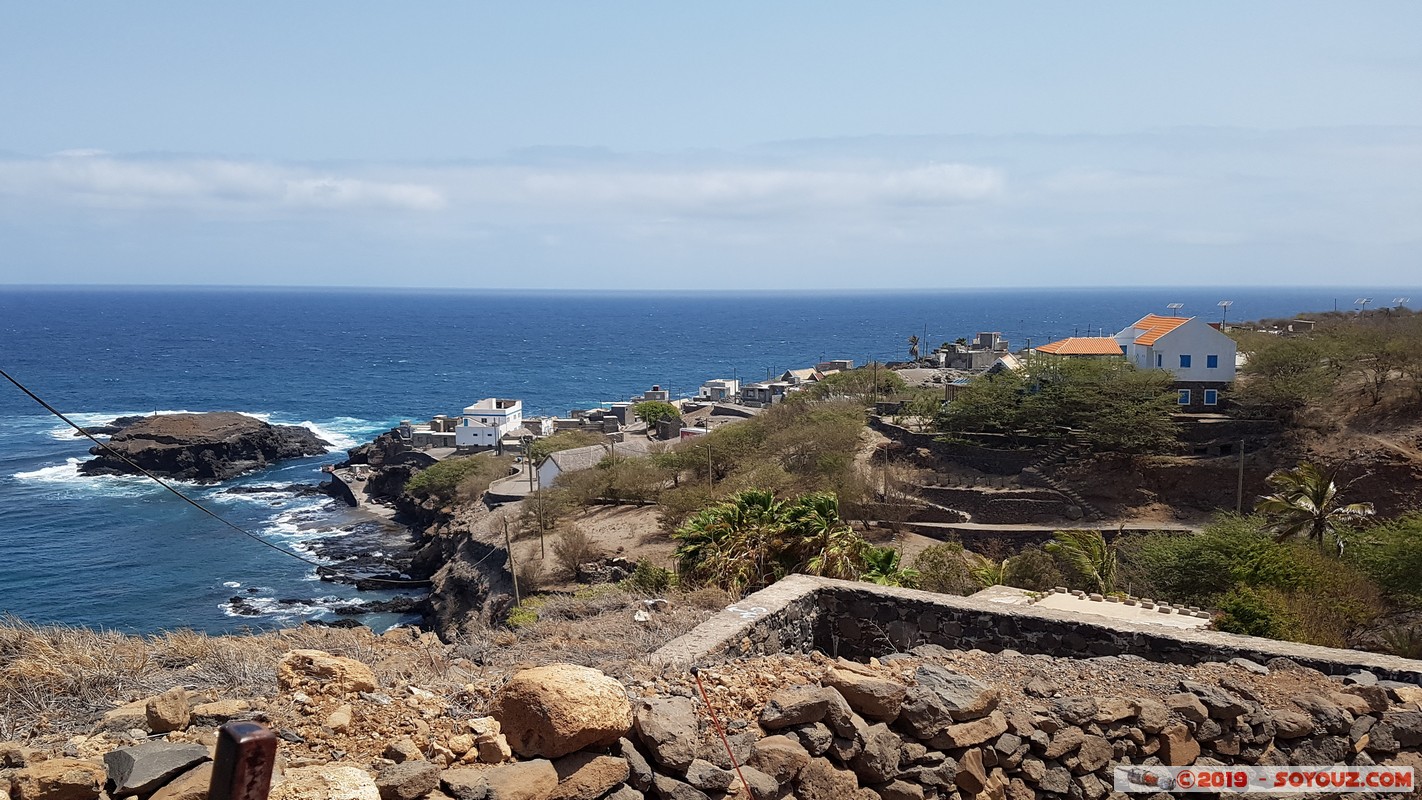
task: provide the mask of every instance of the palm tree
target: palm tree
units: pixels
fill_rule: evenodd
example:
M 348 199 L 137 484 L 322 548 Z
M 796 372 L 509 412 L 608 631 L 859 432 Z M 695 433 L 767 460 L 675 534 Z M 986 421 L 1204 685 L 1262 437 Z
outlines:
M 919 337 L 915 335 L 911 335 L 908 339 L 909 349 L 909 354 L 912 360 L 917 360 L 919 356 Z
M 912 585 L 920 575 L 916 570 L 902 566 L 902 553 L 891 547 L 877 547 L 869 546 L 864 554 L 865 570 L 860 577 L 864 581 L 881 585 L 894 586 L 903 586 Z
M 785 511 L 787 545 L 795 552 L 793 570 L 831 578 L 852 579 L 859 577 L 864 565 L 868 543 L 842 520 L 839 513 L 837 496 L 831 493 L 815 492 L 803 496 Z
M 1370 503 L 1341 504 L 1340 491 L 1332 473 L 1326 473 L 1311 462 L 1302 462 L 1292 470 L 1277 470 L 1265 480 L 1274 493 L 1260 498 L 1254 509 L 1270 518 L 1266 528 L 1280 541 L 1301 535 L 1314 541 L 1321 550 L 1326 550 L 1327 538 L 1333 536 L 1340 556 L 1343 549 L 1343 540 L 1339 534 L 1339 526 L 1373 516 L 1375 507 Z
M 1004 584 L 1009 563 L 1009 559 L 1004 559 L 1000 562 L 965 550 L 964 555 L 968 563 L 969 573 L 980 588 L 984 589 Z
M 704 509 L 691 517 L 673 536 L 679 541 L 676 551 L 682 573 L 695 580 L 703 580 L 739 591 L 753 585 L 771 582 L 784 574 L 773 561 L 784 526 L 784 506 L 770 491 L 748 490 L 732 496 L 726 501 Z
M 1114 592 L 1117 562 L 1116 547 L 1107 543 L 1099 530 L 1069 530 L 1055 532 L 1053 541 L 1047 544 L 1045 548 L 1086 581 L 1089 588 L 1102 593 Z

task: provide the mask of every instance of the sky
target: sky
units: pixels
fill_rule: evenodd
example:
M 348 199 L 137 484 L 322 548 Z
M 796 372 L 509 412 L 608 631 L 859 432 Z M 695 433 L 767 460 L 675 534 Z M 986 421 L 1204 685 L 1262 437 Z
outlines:
M 184 284 L 576 289 L 818 289 L 1172 285 L 1422 285 L 1422 3 L 1267 2 L 533 3 L 44 3 L 0 1 L 0 284 Z

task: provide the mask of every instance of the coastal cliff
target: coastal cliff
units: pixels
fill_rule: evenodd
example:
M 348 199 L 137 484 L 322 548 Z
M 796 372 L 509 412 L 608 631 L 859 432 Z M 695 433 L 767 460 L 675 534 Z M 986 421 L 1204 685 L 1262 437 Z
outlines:
M 111 438 L 106 447 L 96 445 L 89 451 L 95 458 L 80 465 L 81 473 L 87 475 L 121 475 L 138 474 L 129 462 L 161 477 L 209 483 L 224 481 L 282 460 L 324 454 L 330 446 L 305 427 L 272 425 L 256 418 L 233 412 L 169 414 L 145 418 L 122 429 Z

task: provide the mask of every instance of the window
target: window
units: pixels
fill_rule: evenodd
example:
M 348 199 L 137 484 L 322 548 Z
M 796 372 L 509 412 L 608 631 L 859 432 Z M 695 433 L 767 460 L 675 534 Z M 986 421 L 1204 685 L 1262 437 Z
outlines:
M 1206 389 L 1204 392 L 1204 405 L 1211 406 L 1217 405 L 1218 401 L 1218 391 L 1213 389 Z
M 1191 368 L 1191 355 L 1185 354 L 1181 354 L 1179 357 L 1179 366 L 1183 369 Z
M 1190 404 L 1191 400 L 1191 389 L 1178 389 L 1178 405 L 1184 406 Z
M 1163 354 L 1156 354 L 1156 368 L 1163 368 Z
M 1219 359 L 1218 355 L 1207 355 L 1206 364 L 1207 368 L 1212 369 L 1218 368 L 1219 364 Z

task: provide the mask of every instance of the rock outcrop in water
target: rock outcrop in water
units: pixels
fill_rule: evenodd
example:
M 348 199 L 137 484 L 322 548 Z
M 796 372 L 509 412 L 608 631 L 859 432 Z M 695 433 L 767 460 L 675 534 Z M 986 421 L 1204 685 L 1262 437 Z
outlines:
M 126 427 L 111 438 L 107 446 L 142 468 L 162 477 L 202 482 L 219 482 L 264 467 L 281 460 L 325 453 L 330 445 L 304 427 L 273 425 L 245 415 L 231 412 L 195 413 L 152 416 Z M 89 451 L 95 458 L 79 466 L 81 473 L 87 475 L 137 474 L 133 467 L 104 448 L 96 446 Z

